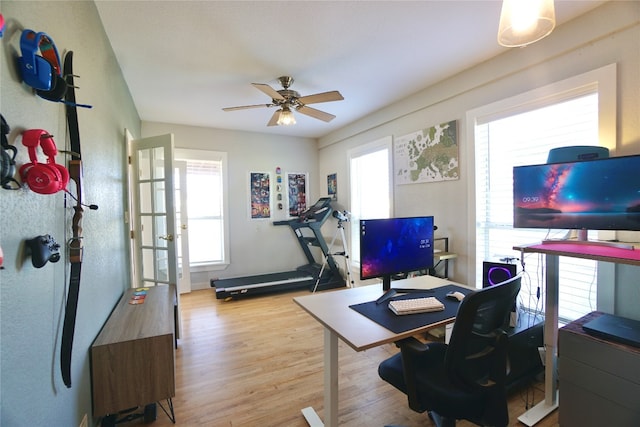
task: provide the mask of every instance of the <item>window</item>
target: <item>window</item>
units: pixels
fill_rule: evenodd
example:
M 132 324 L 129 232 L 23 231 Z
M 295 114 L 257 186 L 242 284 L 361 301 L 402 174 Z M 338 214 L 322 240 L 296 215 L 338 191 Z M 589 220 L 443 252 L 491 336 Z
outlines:
M 188 235 L 188 261 L 191 268 L 198 267 L 206 268 L 215 265 L 229 264 L 228 237 L 226 215 L 226 190 L 225 169 L 226 157 L 225 153 L 208 152 L 199 150 L 176 149 L 176 157 L 185 162 L 186 184 L 185 190 L 186 209 L 182 209 L 186 215 Z
M 194 266 L 203 264 L 220 263 L 224 261 L 224 230 L 223 226 L 224 220 L 222 208 L 222 185 L 221 162 L 205 161 L 186 161 L 187 204 L 189 237 L 190 265 Z
M 550 149 L 558 147 L 578 145 L 596 145 L 612 147 L 611 141 L 602 139 L 603 127 L 611 126 L 601 111 L 603 93 L 610 85 L 598 84 L 597 75 L 594 83 L 585 86 L 581 80 L 572 89 L 570 81 L 563 82 L 553 89 L 557 92 L 550 94 L 547 87 L 543 97 L 536 93 L 526 94 L 529 98 L 525 100 L 521 97 L 492 106 L 482 111 L 473 111 L 469 118 L 474 125 L 476 221 L 476 284 L 482 281 L 482 261 L 501 261 L 505 258 L 519 258 L 522 254 L 515 254 L 512 249 L 515 245 L 535 242 L 550 238 L 563 238 L 568 230 L 513 229 L 512 170 L 514 166 L 545 163 Z M 560 276 L 559 317 L 561 321 L 570 321 L 596 309 L 597 291 L 597 261 L 560 257 Z M 518 302 L 520 306 L 536 311 L 542 310 L 544 306 L 544 257 L 539 255 L 528 255 L 524 260 L 524 268 L 527 273 Z M 597 238 L 596 231 L 590 231 L 590 238 Z M 605 94 L 604 99 L 612 95 Z M 616 130 L 606 129 L 612 133 Z
M 351 257 L 352 263 L 359 264 L 359 220 L 363 218 L 388 218 L 391 214 L 392 191 L 391 182 L 391 136 L 349 151 L 350 178 L 351 233 Z

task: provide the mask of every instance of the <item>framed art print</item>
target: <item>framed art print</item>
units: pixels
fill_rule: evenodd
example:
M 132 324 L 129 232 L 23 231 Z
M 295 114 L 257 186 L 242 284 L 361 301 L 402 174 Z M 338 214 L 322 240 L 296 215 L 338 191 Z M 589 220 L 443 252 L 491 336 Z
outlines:
M 250 172 L 250 219 L 267 219 L 271 217 L 271 199 L 270 176 L 270 172 Z
M 298 217 L 303 212 L 307 210 L 308 202 L 308 173 L 286 173 L 286 180 L 288 199 L 288 215 L 291 217 Z
M 338 174 L 334 173 L 333 174 L 329 174 L 327 177 L 327 186 L 328 194 L 334 201 L 337 200 L 337 175 Z

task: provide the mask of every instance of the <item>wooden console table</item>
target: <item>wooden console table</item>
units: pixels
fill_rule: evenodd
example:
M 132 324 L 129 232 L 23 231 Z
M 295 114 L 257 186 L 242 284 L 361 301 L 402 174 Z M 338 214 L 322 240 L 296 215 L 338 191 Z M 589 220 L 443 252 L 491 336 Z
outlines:
M 131 304 L 133 299 L 140 290 L 132 289 L 125 291 L 91 347 L 91 370 L 94 416 L 111 416 L 127 409 L 153 404 L 153 419 L 155 419 L 155 403 L 167 399 L 172 415 L 168 414 L 175 423 L 171 399 L 175 394 L 175 369 L 174 358 L 175 326 L 174 314 L 177 301 L 176 288 L 172 285 L 161 285 L 144 289 L 144 304 Z M 149 415 L 145 407 L 145 419 Z

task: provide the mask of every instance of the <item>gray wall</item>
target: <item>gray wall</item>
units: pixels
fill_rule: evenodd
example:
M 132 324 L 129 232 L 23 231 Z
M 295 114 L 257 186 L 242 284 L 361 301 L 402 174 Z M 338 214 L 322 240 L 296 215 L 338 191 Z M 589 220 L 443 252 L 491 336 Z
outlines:
M 0 425 L 5 426 L 78 426 L 85 412 L 91 416 L 91 397 L 88 349 L 128 282 L 129 273 L 128 252 L 123 219 L 124 203 L 124 128 L 128 128 L 134 135 L 140 135 L 140 120 L 104 32 L 94 2 L 16 2 L 3 0 L 2 13 L 7 21 L 6 35 L 0 40 L 0 110 L 11 127 L 9 139 L 18 149 L 18 166 L 28 161 L 27 150 L 22 144 L 20 133 L 24 129 L 42 128 L 52 133 L 59 149 L 67 147 L 64 105 L 35 97 L 30 88 L 23 84 L 14 67 L 16 57 L 20 55 L 19 40 L 23 28 L 43 31 L 53 38 L 61 54 L 68 49 L 74 51 L 74 71 L 81 76 L 77 81 L 80 89 L 76 91 L 78 102 L 93 104 L 93 109 L 78 110 L 84 168 L 84 193 L 86 202 L 99 204 L 99 210 L 84 212 L 84 258 L 72 362 L 72 388 L 66 388 L 62 381 L 59 364 L 59 352 L 69 265 L 63 248 L 60 262 L 35 269 L 25 254 L 24 240 L 43 234 L 50 234 L 63 245 L 70 234 L 72 210 L 64 207 L 64 194 L 42 195 L 27 190 L 15 191 L 0 190 L 0 240 L 5 258 L 5 269 L 0 271 L 0 385 Z M 66 165 L 67 158 L 60 153 L 55 160 Z
M 65 255 L 61 261 L 36 270 L 24 256 L 24 240 L 47 232 L 63 243 L 70 230 L 71 211 L 65 208 L 63 194 L 45 196 L 26 191 L 9 192 L 0 189 L 0 241 L 5 255 L 5 269 L 0 272 L 0 425 L 77 425 L 91 407 L 88 349 L 129 280 L 128 243 L 123 216 L 125 201 L 124 128 L 129 129 L 135 138 L 174 132 L 177 147 L 228 151 L 230 172 L 231 266 L 224 271 L 200 273 L 194 282 L 207 285 L 209 277 L 227 277 L 288 269 L 303 263 L 301 251 L 286 228 L 273 227 L 270 221 L 256 222 L 247 221 L 246 174 L 252 170 L 275 170 L 309 172 L 311 201 L 326 194 L 326 175 L 337 172 L 341 203 L 348 199 L 347 149 L 390 135 L 403 135 L 432 124 L 455 119 L 459 120 L 461 180 L 441 183 L 396 187 L 394 205 L 396 215 L 435 214 L 440 234 L 452 237 L 452 249 L 461 255 L 453 264 L 455 280 L 466 281 L 474 275 L 473 159 L 467 141 L 465 114 L 467 110 L 615 62 L 618 66 L 618 126 L 616 155 L 640 153 L 640 2 L 612 2 L 556 30 L 549 37 L 525 49 L 505 50 L 505 54 L 394 104 L 319 140 L 319 148 L 310 140 L 152 123 L 141 124 L 92 2 L 38 2 L 2 0 L 2 12 L 9 25 L 1 42 L 0 87 L 0 110 L 12 127 L 10 139 L 20 150 L 18 164 L 28 161 L 18 133 L 27 128 L 45 128 L 55 135 L 59 147 L 65 147 L 65 123 L 63 106 L 37 98 L 21 83 L 13 67 L 22 27 L 48 32 L 60 49 L 74 50 L 76 72 L 81 75 L 78 101 L 93 104 L 93 110 L 80 110 L 86 200 L 101 206 L 98 211 L 84 212 L 85 256 L 72 371 L 73 387 L 67 390 L 61 381 L 58 359 L 63 302 L 69 274 Z M 617 267 L 619 290 L 614 299 L 619 314 L 635 313 L 640 296 L 636 268 Z M 325 235 L 333 235 L 332 224 L 326 224 Z
M 193 290 L 210 287 L 209 280 L 216 277 L 227 278 L 292 270 L 308 262 L 303 253 L 291 228 L 287 226 L 274 226 L 273 221 L 287 219 L 285 210 L 273 208 L 271 220 L 251 220 L 249 216 L 249 171 L 271 172 L 273 180 L 277 166 L 281 168 L 284 180 L 286 173 L 309 173 L 309 204 L 314 203 L 318 198 L 320 183 L 326 183 L 326 175 L 323 182 L 318 180 L 318 155 L 316 141 L 312 139 L 176 125 L 142 122 L 142 133 L 144 137 L 173 133 L 176 148 L 186 148 L 227 152 L 228 161 L 228 211 L 230 242 L 230 264 L 224 269 L 191 273 Z M 320 251 L 313 251 L 317 261 L 322 262 Z M 323 234 L 331 233 L 328 222 L 323 228 Z
M 454 76 L 320 139 L 319 168 L 321 176 L 334 172 L 340 177 L 348 177 L 347 151 L 351 148 L 391 135 L 396 138 L 427 126 L 458 119 L 461 174 L 460 181 L 395 186 L 393 205 L 397 215 L 432 214 L 439 228 L 436 235 L 450 236 L 451 250 L 460 255 L 452 263 L 454 280 L 472 284 L 475 280 L 475 238 L 474 159 L 465 115 L 467 111 L 616 62 L 618 75 L 617 97 L 618 101 L 617 134 L 615 155 L 640 154 L 640 1 L 624 2 L 613 1 L 558 28 L 547 38 L 523 49 L 506 49 L 504 54 Z M 617 266 L 619 287 L 614 306 L 616 313 L 637 317 L 637 305 L 640 300 L 640 287 L 632 277 L 638 277 L 637 267 Z M 640 241 L 640 233 L 618 233 L 621 240 Z M 340 196 L 349 191 L 349 181 L 339 180 Z M 527 242 L 514 242 L 515 246 Z M 611 286 L 609 281 L 602 286 Z

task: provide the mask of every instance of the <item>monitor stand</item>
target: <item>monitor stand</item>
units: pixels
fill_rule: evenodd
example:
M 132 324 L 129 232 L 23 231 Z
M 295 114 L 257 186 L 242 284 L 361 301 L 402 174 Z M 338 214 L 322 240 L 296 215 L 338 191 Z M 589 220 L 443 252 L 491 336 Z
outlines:
M 384 292 L 386 292 L 390 290 L 391 288 L 391 276 L 389 275 L 387 275 L 382 277 L 383 289 Z
M 376 304 L 380 304 L 392 298 L 396 295 L 397 292 L 395 290 L 391 290 L 391 275 L 387 275 L 382 277 L 383 289 L 383 294 L 376 300 Z
M 543 240 L 541 244 L 564 244 L 569 243 L 596 246 L 601 246 L 617 248 L 631 250 L 635 250 L 634 244 L 611 241 L 606 241 L 588 240 L 588 229 L 571 230 L 564 238 Z M 574 231 L 577 233 L 575 240 L 573 237 Z
M 431 289 L 415 288 L 391 288 L 391 276 L 383 276 L 383 294 L 374 302 L 378 305 L 389 300 L 397 295 L 412 293 L 430 293 L 434 291 Z

